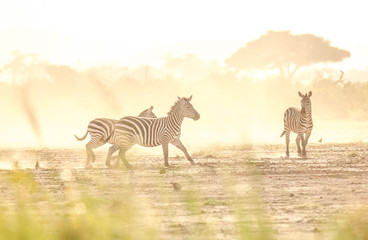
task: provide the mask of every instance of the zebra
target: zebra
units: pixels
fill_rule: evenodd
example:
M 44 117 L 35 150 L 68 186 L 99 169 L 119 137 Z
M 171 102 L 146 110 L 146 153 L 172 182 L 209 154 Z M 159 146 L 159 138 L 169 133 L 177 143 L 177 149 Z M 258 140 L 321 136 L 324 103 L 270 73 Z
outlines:
M 305 149 L 308 143 L 308 140 L 311 134 L 313 127 L 312 115 L 311 106 L 311 99 L 312 93 L 310 90 L 309 94 L 304 95 L 300 92 L 298 92 L 299 96 L 302 98 L 301 103 L 301 110 L 292 107 L 287 109 L 284 114 L 284 130 L 280 137 L 282 137 L 285 133 L 286 137 L 286 156 L 289 157 L 289 153 L 290 131 L 294 132 L 298 134 L 296 141 L 299 156 L 306 156 L 306 151 Z M 302 145 L 303 149 L 301 151 L 300 145 L 300 141 L 302 141 Z
M 89 122 L 86 134 L 81 138 L 75 135 L 74 135 L 79 142 L 85 139 L 89 132 L 91 139 L 86 145 L 87 160 L 86 161 L 86 168 L 92 167 L 91 162 L 95 162 L 95 155 L 92 149 L 97 148 L 107 143 L 107 142 L 111 144 L 115 144 L 115 136 L 113 132 L 114 127 L 117 121 L 117 120 L 113 119 L 103 118 L 97 118 Z M 158 117 L 152 112 L 153 106 L 151 107 L 141 112 L 138 116 L 141 117 L 154 118 Z
M 192 99 L 192 95 L 188 98 L 182 98 L 178 97 L 178 99 L 171 108 L 166 117 L 156 118 L 125 117 L 116 122 L 114 133 L 115 131 L 119 153 L 119 157 L 123 162 L 126 168 L 130 169 L 132 167 L 125 158 L 125 154 L 133 145 L 138 144 L 147 147 L 153 147 L 162 145 L 165 166 L 169 167 L 168 158 L 168 145 L 169 143 L 175 146 L 183 152 L 190 163 L 195 164 L 193 160 L 180 140 L 181 130 L 181 125 L 185 117 L 190 118 L 196 121 L 200 118 L 200 114 L 196 111 L 190 102 Z M 110 148 L 107 156 L 106 163 L 107 167 L 112 167 L 110 163 L 110 159 L 113 152 L 113 148 Z M 119 167 L 119 160 L 115 162 L 115 167 Z

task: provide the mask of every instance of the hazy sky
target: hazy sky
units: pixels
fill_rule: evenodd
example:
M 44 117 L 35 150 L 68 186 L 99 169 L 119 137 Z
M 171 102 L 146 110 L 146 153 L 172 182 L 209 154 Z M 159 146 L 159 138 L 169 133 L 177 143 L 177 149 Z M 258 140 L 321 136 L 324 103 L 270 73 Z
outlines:
M 146 64 L 159 64 L 164 54 L 170 52 L 175 54 L 194 53 L 203 59 L 213 59 L 221 61 L 228 57 L 247 42 L 255 39 L 269 30 L 290 30 L 294 33 L 309 33 L 329 39 L 334 46 L 348 50 L 352 53 L 352 57 L 341 64 L 341 68 L 347 70 L 352 67 L 366 68 L 368 52 L 368 35 L 365 30 L 365 25 L 368 21 L 366 1 L 324 1 L 317 0 L 299 1 L 292 0 L 274 1 L 235 1 L 231 0 L 221 1 L 210 1 L 188 0 L 184 1 L 162 0 L 148 1 L 136 0 L 124 1 L 118 0 L 90 1 L 65 0 L 61 1 L 39 0 L 13 0 L 0 2 L 0 66 L 8 60 L 12 51 L 17 49 L 23 52 L 37 52 L 53 63 L 77 65 L 81 62 L 82 66 L 104 63 L 115 63 L 123 65 Z

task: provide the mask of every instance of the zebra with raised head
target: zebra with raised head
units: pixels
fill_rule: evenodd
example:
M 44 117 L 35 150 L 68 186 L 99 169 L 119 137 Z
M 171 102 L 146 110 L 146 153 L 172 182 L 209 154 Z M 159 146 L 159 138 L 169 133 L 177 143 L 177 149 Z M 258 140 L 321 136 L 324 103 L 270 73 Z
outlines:
M 124 117 L 116 123 L 114 131 L 117 145 L 119 149 L 119 157 L 127 168 L 131 168 L 131 166 L 125 158 L 125 154 L 133 145 L 138 144 L 147 147 L 153 147 L 162 145 L 165 166 L 169 166 L 168 159 L 168 145 L 172 144 L 182 151 L 191 164 L 195 164 L 193 160 L 188 153 L 185 147 L 180 140 L 181 128 L 182 123 L 185 117 L 190 118 L 197 121 L 200 117 L 199 113 L 195 110 L 191 103 L 192 95 L 188 98 L 179 98 L 171 108 L 167 117 L 154 118 Z M 106 166 L 111 167 L 110 161 L 112 153 L 109 148 L 108 156 L 106 160 Z M 119 159 L 115 164 L 116 168 L 119 164 Z
M 74 135 L 79 142 L 85 139 L 89 132 L 91 139 L 86 145 L 87 160 L 86 161 L 86 168 L 92 167 L 91 162 L 95 162 L 95 155 L 92 149 L 97 148 L 107 143 L 107 142 L 114 145 L 116 140 L 113 131 L 115 125 L 117 120 L 113 119 L 101 118 L 96 118 L 89 123 L 86 134 L 81 138 L 75 135 Z M 157 118 L 157 116 L 152 112 L 153 106 L 141 112 L 138 116 L 140 117 Z
M 284 130 L 280 137 L 282 137 L 285 133 L 286 137 L 286 156 L 289 157 L 289 153 L 290 131 L 298 134 L 296 141 L 297 146 L 298 150 L 298 154 L 304 156 L 307 154 L 305 149 L 308 143 L 308 140 L 311 134 L 313 127 L 312 115 L 311 106 L 311 99 L 312 93 L 310 90 L 309 94 L 304 95 L 300 92 L 298 92 L 299 96 L 302 98 L 301 103 L 301 110 L 292 107 L 287 109 L 284 114 Z M 301 151 L 300 142 L 301 140 L 303 149 Z

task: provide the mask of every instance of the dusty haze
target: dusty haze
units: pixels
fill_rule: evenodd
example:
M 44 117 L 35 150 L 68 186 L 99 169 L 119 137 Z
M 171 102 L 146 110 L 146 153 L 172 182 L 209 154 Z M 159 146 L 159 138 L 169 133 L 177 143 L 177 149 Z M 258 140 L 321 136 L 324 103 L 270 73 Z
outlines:
M 40 0 L 28 1 L 18 0 L 0 4 L 0 107 L 1 111 L 0 126 L 1 132 L 0 141 L 1 147 L 84 147 L 84 143 L 76 141 L 73 135 L 84 135 L 88 122 L 97 117 L 120 118 L 127 115 L 136 115 L 152 105 L 157 116 L 164 116 L 178 97 L 193 95 L 193 105 L 202 116 L 198 122 L 188 119 L 183 122 L 182 141 L 190 147 L 205 144 L 272 143 L 284 144 L 284 139 L 278 138 L 283 129 L 283 113 L 289 107 L 300 107 L 300 99 L 297 93 L 313 91 L 312 104 L 314 127 L 310 142 L 336 142 L 365 141 L 368 115 L 367 102 L 368 89 L 367 46 L 368 38 L 356 24 L 367 22 L 364 2 L 353 0 L 350 4 L 314 0 L 301 3 L 289 0 L 273 2 L 264 0 L 253 2 L 235 1 L 189 1 L 179 4 L 168 0 L 148 1 L 76 1 L 66 0 L 59 3 Z
M 0 90 L 2 117 L 0 121 L 2 130 L 0 142 L 3 147 L 21 147 L 34 146 L 57 147 L 83 147 L 85 143 L 77 142 L 72 134 L 84 135 L 89 121 L 97 117 L 119 118 L 129 115 L 136 115 L 152 105 L 157 116 L 165 116 L 173 103 L 180 97 L 193 95 L 192 104 L 202 116 L 198 122 L 187 118 L 182 124 L 182 139 L 188 146 L 207 144 L 268 143 L 285 143 L 279 136 L 283 129 L 283 113 L 289 107 L 300 107 L 300 98 L 296 92 L 313 91 L 312 102 L 312 110 L 315 127 L 311 137 L 311 142 L 316 142 L 321 138 L 326 142 L 365 141 L 368 113 L 366 104 L 367 100 L 368 84 L 364 79 L 351 79 L 348 73 L 342 76 L 338 70 L 331 68 L 307 68 L 291 81 L 284 80 L 276 73 L 259 77 L 245 71 L 237 71 L 213 61 L 203 61 L 193 54 L 179 55 L 167 55 L 163 66 L 159 68 L 147 65 L 132 67 L 113 65 L 101 65 L 83 69 L 78 69 L 65 65 L 54 65 L 40 55 L 15 52 L 9 62 L 2 67 Z

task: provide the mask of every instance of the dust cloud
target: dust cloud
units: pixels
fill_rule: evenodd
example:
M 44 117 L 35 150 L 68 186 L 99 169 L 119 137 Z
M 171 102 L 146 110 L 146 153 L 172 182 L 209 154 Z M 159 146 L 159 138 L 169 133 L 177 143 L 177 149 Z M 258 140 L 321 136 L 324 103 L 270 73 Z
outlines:
M 192 104 L 201 115 L 201 119 L 197 122 L 187 118 L 182 124 L 182 141 L 188 145 L 254 143 L 277 143 L 284 144 L 284 140 L 279 137 L 283 129 L 283 113 L 289 107 L 300 107 L 300 98 L 297 93 L 312 91 L 312 113 L 315 127 L 310 142 L 316 142 L 321 138 L 331 142 L 364 141 L 367 134 L 362 134 L 362 130 L 367 129 L 368 110 L 366 105 L 368 93 L 368 83 L 363 79 L 349 79 L 349 72 L 341 79 L 339 70 L 324 67 L 316 68 L 308 68 L 291 80 L 283 78 L 276 72 L 266 75 L 252 75 L 253 71 L 243 71 L 215 62 L 203 61 L 193 54 L 179 56 L 167 55 L 161 68 L 145 65 L 134 67 L 111 65 L 103 65 L 82 69 L 78 69 L 64 65 L 54 65 L 36 54 L 23 54 L 16 51 L 9 63 L 3 66 L 0 73 L 0 107 L 2 114 L 0 121 L 1 130 L 0 145 L 8 147 L 43 146 L 48 147 L 80 147 L 84 145 L 74 139 L 74 134 L 81 135 L 85 133 L 89 121 L 97 117 L 120 118 L 129 115 L 136 115 L 153 104 L 155 115 L 164 117 L 178 97 L 193 95 Z

